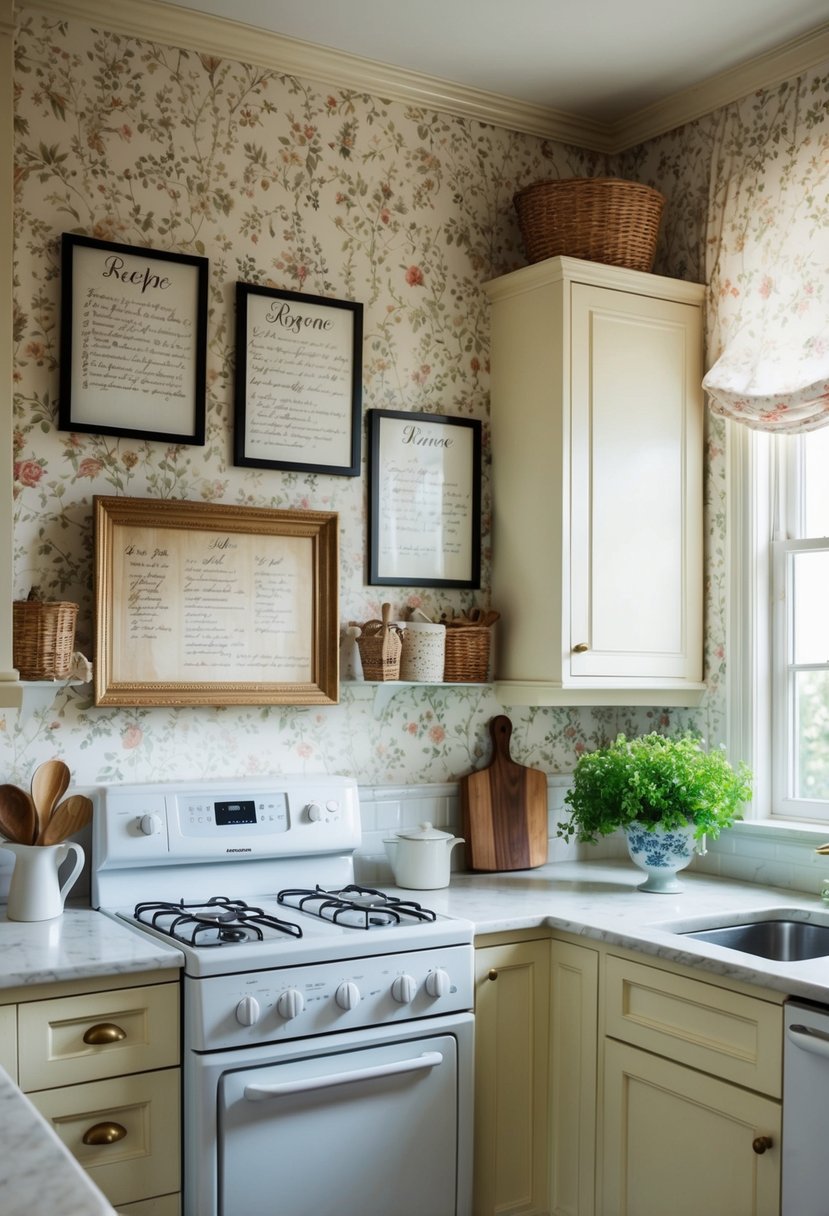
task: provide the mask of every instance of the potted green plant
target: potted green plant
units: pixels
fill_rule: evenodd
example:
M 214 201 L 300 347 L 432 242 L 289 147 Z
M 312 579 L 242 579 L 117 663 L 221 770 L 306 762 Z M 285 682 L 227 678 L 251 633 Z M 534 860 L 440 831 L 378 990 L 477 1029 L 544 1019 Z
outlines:
M 592 843 L 618 829 L 625 830 L 632 859 L 649 873 L 639 890 L 667 893 L 681 889 L 674 875 L 692 859 L 695 843 L 707 836 L 714 838 L 740 816 L 742 803 L 751 797 L 751 774 L 744 762 L 733 768 L 722 749 L 705 750 L 701 741 L 690 733 L 672 739 L 655 732 L 628 740 L 622 733 L 611 744 L 580 756 L 575 767 L 571 786 L 565 797 L 566 815 L 556 833 L 565 839 Z

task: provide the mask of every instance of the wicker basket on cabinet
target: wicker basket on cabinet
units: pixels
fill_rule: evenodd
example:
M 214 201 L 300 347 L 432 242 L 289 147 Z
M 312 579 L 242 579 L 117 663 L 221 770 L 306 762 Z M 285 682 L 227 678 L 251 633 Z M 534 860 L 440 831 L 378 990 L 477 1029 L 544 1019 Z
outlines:
M 615 178 L 573 178 L 532 183 L 514 195 L 514 202 L 527 257 L 532 263 L 556 256 L 567 256 L 649 272 L 653 264 L 660 221 L 665 202 L 664 196 L 654 189 L 641 183 Z

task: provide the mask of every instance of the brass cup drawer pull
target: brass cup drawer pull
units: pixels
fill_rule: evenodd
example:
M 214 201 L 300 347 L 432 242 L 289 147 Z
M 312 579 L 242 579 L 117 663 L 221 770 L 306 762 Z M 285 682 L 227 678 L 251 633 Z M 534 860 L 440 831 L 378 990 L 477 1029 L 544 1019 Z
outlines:
M 772 1138 L 766 1135 L 762 1135 L 755 1138 L 752 1143 L 753 1151 L 760 1156 L 773 1146 L 773 1142 Z
M 589 645 L 584 642 L 573 645 L 573 653 L 579 654 L 586 653 L 589 649 Z
M 92 1126 L 82 1135 L 82 1142 L 89 1146 L 98 1146 L 114 1144 L 126 1137 L 128 1130 L 116 1122 L 102 1122 Z
M 127 1032 L 117 1025 L 112 1023 L 99 1023 L 87 1029 L 83 1036 L 83 1042 L 89 1045 L 103 1045 L 112 1044 L 124 1040 L 127 1036 Z

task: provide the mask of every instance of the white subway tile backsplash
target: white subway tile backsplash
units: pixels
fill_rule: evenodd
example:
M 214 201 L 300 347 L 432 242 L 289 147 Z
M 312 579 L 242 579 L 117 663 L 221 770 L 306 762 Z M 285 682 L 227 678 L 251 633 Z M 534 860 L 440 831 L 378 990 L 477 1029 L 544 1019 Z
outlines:
M 454 783 L 434 783 L 410 786 L 366 786 L 359 789 L 363 821 L 362 841 L 355 858 L 361 881 L 378 885 L 393 881 L 383 844 L 384 837 L 428 821 L 444 830 L 463 835 L 458 786 Z M 692 864 L 695 871 L 814 893 L 819 892 L 822 878 L 829 877 L 829 858 L 815 856 L 813 845 L 771 834 L 766 839 L 758 833 L 736 830 L 724 832 L 716 841 L 707 841 L 708 855 L 695 858 Z M 555 774 L 548 777 L 548 854 L 550 862 L 596 859 L 625 858 L 627 851 L 623 834 L 615 833 L 592 846 L 567 843 L 555 834 L 564 810 L 564 798 L 570 783 L 569 775 Z M 463 849 L 455 849 L 452 859 L 453 868 L 464 868 Z

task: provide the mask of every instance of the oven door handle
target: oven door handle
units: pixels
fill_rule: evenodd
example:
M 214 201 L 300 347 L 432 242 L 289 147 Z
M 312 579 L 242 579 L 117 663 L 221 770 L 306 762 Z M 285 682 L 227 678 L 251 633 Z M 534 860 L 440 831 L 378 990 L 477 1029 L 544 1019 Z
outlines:
M 353 1082 L 418 1071 L 432 1069 L 443 1062 L 443 1055 L 436 1051 L 424 1052 L 418 1057 L 362 1069 L 344 1071 L 339 1073 L 311 1077 L 267 1085 L 249 1085 L 245 1087 L 244 1096 L 248 1101 L 264 1101 L 274 1098 L 316 1090 Z

